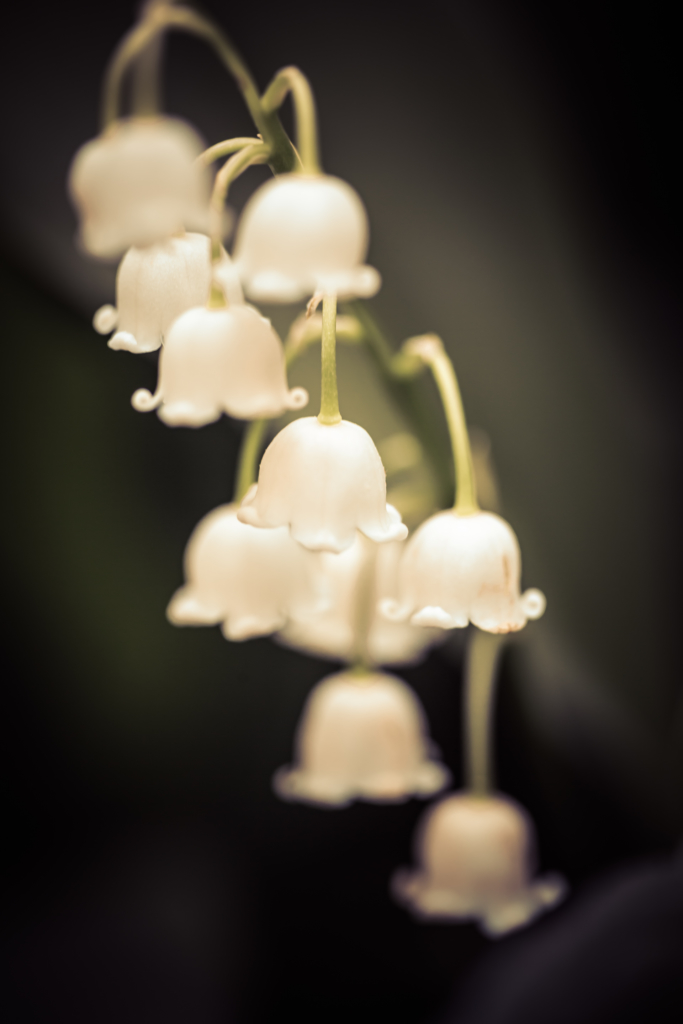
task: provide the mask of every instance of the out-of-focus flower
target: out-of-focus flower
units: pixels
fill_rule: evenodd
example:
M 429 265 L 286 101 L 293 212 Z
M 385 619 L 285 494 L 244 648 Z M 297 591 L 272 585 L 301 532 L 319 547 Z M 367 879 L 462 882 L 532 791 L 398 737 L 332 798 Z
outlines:
M 539 590 L 531 589 L 520 595 L 521 557 L 516 536 L 504 519 L 488 511 L 463 516 L 449 510 L 434 515 L 422 524 L 408 542 L 399 570 L 399 599 L 382 601 L 381 610 L 388 618 L 398 621 L 409 619 L 413 625 L 449 629 L 467 626 L 468 622 L 487 632 L 505 633 L 521 629 L 528 620 L 540 617 L 545 609 L 545 598 Z
M 378 545 L 357 533 L 357 538 L 350 548 L 340 554 L 322 553 L 317 563 L 318 571 L 326 581 L 331 597 L 330 607 L 308 617 L 289 622 L 276 638 L 287 645 L 312 653 L 351 662 L 358 653 L 359 629 L 364 631 L 363 653 L 372 663 L 393 665 L 412 664 L 419 660 L 429 647 L 444 637 L 442 631 L 414 627 L 406 623 L 390 622 L 376 610 L 379 599 L 395 597 L 397 569 L 404 543 L 396 541 Z M 359 604 L 363 605 L 369 621 L 359 623 Z M 369 595 L 358 593 L 365 585 L 369 588 Z
M 528 923 L 539 914 L 555 905 L 566 893 L 566 884 L 560 876 L 551 875 L 532 881 L 534 836 L 532 823 L 527 813 L 508 797 L 480 796 L 462 792 L 445 797 L 428 809 L 418 829 L 417 838 L 417 858 L 422 866 L 416 871 L 402 869 L 393 877 L 392 888 L 395 896 L 421 918 L 476 919 L 486 934 L 496 937 Z
M 94 256 L 115 257 L 131 246 L 145 247 L 164 239 L 187 225 L 195 226 L 207 221 L 208 199 L 208 179 L 206 170 L 195 162 L 203 147 L 200 138 L 191 127 L 181 120 L 159 116 L 119 120 L 100 136 L 81 147 L 74 158 L 69 175 L 70 194 L 81 218 L 80 236 L 83 247 Z
M 289 525 L 293 538 L 309 549 L 339 553 L 353 545 L 357 529 L 376 542 L 405 539 L 408 530 L 401 522 L 399 513 L 386 503 L 386 483 L 383 465 L 370 435 L 360 426 L 344 420 L 334 425 L 321 424 L 317 417 L 304 417 L 289 424 L 276 435 L 263 456 L 258 481 L 245 496 L 237 517 L 244 523 L 267 528 Z
M 175 625 L 219 625 L 228 640 L 242 640 L 271 633 L 283 627 L 290 617 L 314 611 L 324 602 L 313 567 L 314 558 L 293 540 L 285 528 L 263 531 L 245 526 L 236 519 L 237 505 L 226 505 L 215 509 L 201 520 L 190 537 L 184 557 L 186 584 L 176 592 L 167 609 L 167 617 Z
M 257 301 L 292 302 L 321 291 L 345 297 L 355 296 L 370 297 L 380 288 L 380 276 L 375 269 L 363 264 L 368 249 L 368 224 L 365 209 L 357 193 L 344 181 L 328 175 L 307 175 L 297 173 L 280 175 L 259 188 L 249 201 L 238 224 L 234 256 L 247 293 Z
M 284 798 L 340 807 L 357 798 L 378 802 L 401 801 L 413 795 L 427 796 L 444 787 L 449 777 L 446 767 L 430 758 L 424 713 L 413 691 L 398 678 L 382 673 L 357 674 L 345 671 L 326 678 L 314 688 L 306 704 L 297 734 L 297 766 L 279 770 L 274 779 L 275 790 Z
M 158 387 L 154 395 L 142 388 L 132 396 L 132 404 L 140 412 L 157 408 L 161 419 L 170 426 L 183 425 L 196 427 L 215 421 L 224 413 L 242 419 L 268 418 L 276 416 L 288 409 L 300 409 L 308 402 L 308 394 L 303 388 L 287 389 L 283 344 L 269 322 L 250 306 L 239 304 L 225 308 L 213 309 L 200 307 L 187 310 L 172 325 L 160 354 Z
M 117 327 L 116 333 L 108 341 L 109 348 L 137 353 L 156 351 L 161 346 L 173 321 L 185 311 L 205 303 L 210 291 L 212 269 L 209 237 L 202 234 L 188 233 L 172 237 L 145 248 L 132 247 L 127 251 L 118 268 L 116 283 L 116 308 L 109 306 L 100 307 L 92 322 L 99 333 L 105 334 Z

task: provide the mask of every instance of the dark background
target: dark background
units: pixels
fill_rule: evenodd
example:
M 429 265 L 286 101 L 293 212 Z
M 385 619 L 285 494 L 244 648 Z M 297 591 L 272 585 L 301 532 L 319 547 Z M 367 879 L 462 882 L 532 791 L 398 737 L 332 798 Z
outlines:
M 490 434 L 505 512 L 523 544 L 525 584 L 544 588 L 550 607 L 506 651 L 497 719 L 500 787 L 528 807 L 538 827 L 540 866 L 564 872 L 576 893 L 565 907 L 521 935 L 491 945 L 471 926 L 417 925 L 389 901 L 388 878 L 411 858 L 411 837 L 421 803 L 326 812 L 277 802 L 269 787 L 273 771 L 291 758 L 292 736 L 305 695 L 334 666 L 258 641 L 228 646 L 216 630 L 172 630 L 163 609 L 181 580 L 181 554 L 190 529 L 207 510 L 228 499 L 241 425 L 227 420 L 199 431 L 173 430 L 130 409 L 129 394 L 154 382 L 154 360 L 112 353 L 89 326 L 93 310 L 113 297 L 113 268 L 85 260 L 72 244 L 76 224 L 63 187 L 72 154 L 97 128 L 100 77 L 108 55 L 132 19 L 129 4 L 15 5 L 6 15 L 2 76 L 2 335 L 5 375 L 4 527 L 7 884 L 7 1021 L 136 1022 L 431 1021 L 452 1013 L 467 1021 L 662 1019 L 679 992 L 681 925 L 680 867 L 682 696 L 679 662 L 681 546 L 679 57 L 673 15 L 661 4 L 635 13 L 603 3 L 429 3 L 403 14 L 392 4 L 205 5 L 239 45 L 262 87 L 284 63 L 299 63 L 317 91 L 324 167 L 353 183 L 368 204 L 372 230 L 371 258 L 386 282 L 373 307 L 395 341 L 431 329 L 443 335 L 456 362 L 470 419 Z M 194 121 L 209 142 L 251 131 L 247 116 L 222 69 L 199 43 L 173 37 L 167 53 L 167 108 Z M 425 704 L 433 733 L 458 781 L 461 636 L 405 674 Z M 341 408 L 352 418 L 365 390 L 341 355 Z M 265 171 L 240 180 L 230 199 L 238 208 Z

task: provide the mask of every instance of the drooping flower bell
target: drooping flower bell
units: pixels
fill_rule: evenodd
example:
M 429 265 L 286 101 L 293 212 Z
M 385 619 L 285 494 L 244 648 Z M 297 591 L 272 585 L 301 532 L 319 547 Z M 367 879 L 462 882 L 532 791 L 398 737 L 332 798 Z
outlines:
M 305 417 L 293 421 L 277 434 L 265 452 L 260 467 L 258 482 L 246 494 L 238 514 L 239 521 L 254 526 L 268 528 L 289 525 L 294 539 L 311 550 L 341 552 L 353 545 L 357 529 L 376 542 L 405 539 L 407 531 L 398 512 L 386 503 L 386 479 L 380 456 L 369 434 L 359 426 L 343 419 L 333 425 L 323 424 L 315 417 Z
M 283 346 L 271 323 L 252 307 L 239 303 L 223 308 L 196 307 L 186 311 L 171 326 L 160 354 L 158 386 L 155 395 L 144 389 L 137 390 L 131 400 L 135 409 L 145 412 L 157 408 L 159 417 L 169 426 L 182 425 L 196 427 L 215 421 L 224 413 L 240 419 L 272 418 L 289 409 L 300 409 L 308 402 L 308 395 L 304 388 L 288 389 Z
M 482 630 L 494 633 L 505 633 L 521 629 L 528 620 L 540 617 L 545 609 L 545 598 L 539 590 L 531 589 L 520 595 L 521 558 L 517 538 L 508 523 L 495 513 L 481 512 L 465 515 L 449 510 L 434 515 L 422 524 L 408 542 L 399 569 L 398 599 L 384 600 L 381 605 L 382 613 L 395 622 L 408 620 L 414 625 L 448 629 L 464 627 L 470 622 Z
M 188 309 L 204 304 L 209 294 L 212 279 L 211 244 L 208 236 L 195 233 L 183 233 L 144 248 L 131 247 L 125 254 L 118 268 L 116 282 L 116 308 L 104 305 L 96 312 L 93 323 L 99 333 L 105 334 L 116 328 L 116 332 L 108 341 L 109 348 L 139 353 L 155 351 L 161 346 L 173 321 Z
M 416 853 L 421 866 L 416 872 L 404 869 L 397 872 L 392 881 L 393 894 L 419 917 L 458 920 L 476 919 L 485 934 L 495 938 L 526 924 L 562 899 L 567 885 L 559 875 L 549 875 L 532 881 L 534 844 L 533 824 L 525 811 L 510 798 L 499 796 L 480 796 L 461 792 L 447 796 L 428 809 L 419 828 Z
M 287 645 L 315 654 L 351 662 L 361 653 L 373 664 L 404 665 L 416 663 L 433 644 L 443 638 L 442 631 L 414 627 L 406 623 L 390 622 L 377 611 L 378 599 L 395 597 L 397 570 L 405 542 L 398 541 L 377 545 L 359 533 L 352 546 L 340 554 L 321 553 L 316 570 L 326 581 L 330 594 L 330 606 L 314 614 L 289 622 L 276 638 Z
M 179 119 L 156 116 L 117 120 L 101 135 L 82 146 L 74 157 L 69 174 L 70 193 L 81 217 L 80 236 L 83 247 L 95 257 L 116 257 L 131 246 L 146 247 L 164 239 L 188 224 L 196 226 L 207 221 L 208 201 L 208 172 L 195 162 L 203 147 L 199 137 L 191 127 Z
M 259 188 L 247 204 L 238 225 L 234 251 L 234 258 L 247 292 L 255 301 L 293 302 L 321 292 L 347 297 L 370 297 L 378 291 L 381 281 L 377 271 L 363 263 L 368 249 L 368 224 L 365 209 L 357 193 L 344 181 L 330 175 L 293 173 L 280 175 Z
M 380 802 L 401 801 L 413 796 L 428 796 L 441 789 L 448 782 L 449 770 L 431 757 L 424 713 L 413 691 L 400 679 L 384 673 L 357 673 L 346 671 L 328 677 L 316 686 L 308 698 L 298 730 L 296 744 L 297 762 L 294 767 L 280 769 L 274 780 L 275 789 L 282 798 L 333 806 L 343 806 L 356 799 Z
M 200 521 L 190 537 L 184 557 L 186 584 L 176 592 L 167 609 L 167 617 L 175 625 L 220 625 L 226 640 L 241 640 L 269 634 L 283 627 L 291 617 L 316 611 L 325 602 L 313 568 L 313 557 L 292 539 L 285 528 L 261 532 L 245 526 L 236 519 L 237 505 L 225 505 L 213 510 Z

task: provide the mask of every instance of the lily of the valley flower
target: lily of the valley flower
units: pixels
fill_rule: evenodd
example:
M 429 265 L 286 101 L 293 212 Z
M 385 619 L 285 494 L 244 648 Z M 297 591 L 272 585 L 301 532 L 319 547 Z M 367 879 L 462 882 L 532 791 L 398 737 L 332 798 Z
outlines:
M 357 193 L 346 183 L 334 176 L 296 174 L 281 174 L 258 189 L 248 203 L 238 225 L 234 256 L 247 293 L 257 301 L 290 302 L 318 293 L 368 297 L 376 293 L 380 286 L 380 276 L 375 269 L 363 264 L 368 249 L 368 224 L 365 209 Z
M 406 623 L 390 622 L 377 611 L 378 600 L 395 598 L 397 571 L 404 544 L 398 541 L 377 545 L 359 533 L 353 545 L 341 554 L 321 553 L 316 571 L 324 578 L 330 593 L 330 607 L 288 623 L 276 638 L 283 643 L 310 653 L 351 662 L 361 653 L 373 664 L 404 665 L 413 664 L 423 656 L 429 647 L 443 637 L 442 631 L 414 627 Z M 360 603 L 365 606 L 361 611 L 370 621 L 358 622 Z M 369 594 L 360 593 L 364 587 L 368 588 Z M 363 630 L 364 636 L 359 639 L 358 632 Z M 359 640 L 364 649 L 359 652 Z
M 283 344 L 269 322 L 253 308 L 242 304 L 217 309 L 200 307 L 187 310 L 172 325 L 160 354 L 158 387 L 155 395 L 142 388 L 133 395 L 132 404 L 139 412 L 158 408 L 158 416 L 169 426 L 183 425 L 197 427 L 217 420 L 223 412 L 236 418 L 251 419 L 277 416 L 286 410 L 302 408 L 309 399 L 304 388 L 287 389 Z
M 313 557 L 292 539 L 286 529 L 261 531 L 245 526 L 236 519 L 236 505 L 225 505 L 214 510 L 202 519 L 190 537 L 184 559 L 187 583 L 176 592 L 167 609 L 167 617 L 175 625 L 220 625 L 226 640 L 241 640 L 269 634 L 283 627 L 292 616 L 314 612 L 326 600 L 318 588 L 317 578 L 313 571 Z
M 398 512 L 386 503 L 386 479 L 380 456 L 369 434 L 360 426 L 344 420 L 332 425 L 322 424 L 317 417 L 303 417 L 292 422 L 276 435 L 264 454 L 257 483 L 247 493 L 238 514 L 239 521 L 254 526 L 268 528 L 289 525 L 294 539 L 311 550 L 341 552 L 353 545 L 357 529 L 376 542 L 404 539 L 408 534 Z
M 506 521 L 494 513 L 480 512 L 464 516 L 450 510 L 436 514 L 422 524 L 408 542 L 399 570 L 399 600 L 385 600 L 381 607 L 383 614 L 396 621 L 408 620 L 414 625 L 449 629 L 467 626 L 469 621 L 480 629 L 494 633 L 505 633 L 522 629 L 527 620 L 540 617 L 545 609 L 545 598 L 539 590 L 531 589 L 520 595 L 521 557 L 516 536 Z
M 210 238 L 204 234 L 188 233 L 172 237 L 145 248 L 132 247 L 127 251 L 118 268 L 116 283 L 116 308 L 107 305 L 96 312 L 93 322 L 96 330 L 105 335 L 116 327 L 116 332 L 108 342 L 109 348 L 139 353 L 155 351 L 161 346 L 173 321 L 181 314 L 191 308 L 204 304 L 209 294 L 212 276 Z
M 325 679 L 317 685 L 309 697 L 298 729 L 296 766 L 279 770 L 274 781 L 276 790 L 283 798 L 333 806 L 344 806 L 355 798 L 379 802 L 402 801 L 413 795 L 427 796 L 441 789 L 448 781 L 448 770 L 430 757 L 424 713 L 413 691 L 398 678 L 382 673 L 341 672 Z
M 208 182 L 206 170 L 195 162 L 203 147 L 200 139 L 193 129 L 181 120 L 159 116 L 119 120 L 100 136 L 81 147 L 70 166 L 69 183 L 72 198 L 81 216 L 80 236 L 84 248 L 94 256 L 115 257 L 131 246 L 146 247 L 166 238 L 187 224 L 195 225 L 206 222 L 208 206 Z
M 417 917 L 459 920 L 475 919 L 487 936 L 496 937 L 526 924 L 561 900 L 567 889 L 562 877 L 551 875 L 532 881 L 533 825 L 527 813 L 509 798 L 456 793 L 440 800 L 427 811 L 418 832 L 417 857 L 421 865 L 417 871 L 401 870 L 394 877 L 392 886 L 396 899 L 407 904 Z

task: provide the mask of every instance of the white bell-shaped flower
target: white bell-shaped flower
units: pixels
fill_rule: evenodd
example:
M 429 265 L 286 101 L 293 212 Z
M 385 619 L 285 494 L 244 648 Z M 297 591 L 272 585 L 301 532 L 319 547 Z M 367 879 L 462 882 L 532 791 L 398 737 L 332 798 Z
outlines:
M 139 353 L 155 351 L 161 346 L 173 321 L 185 311 L 205 303 L 210 291 L 212 272 L 209 236 L 186 232 L 144 248 L 130 247 L 118 267 L 116 282 L 116 307 L 103 306 L 96 312 L 93 323 L 99 333 L 105 334 L 116 328 L 116 332 L 108 342 L 109 348 Z
M 341 552 L 353 545 L 357 529 L 376 542 L 405 539 L 407 531 L 398 512 L 386 503 L 386 478 L 380 456 L 369 434 L 360 426 L 343 420 L 333 425 L 321 424 L 316 416 L 296 419 L 278 433 L 266 450 L 261 463 L 258 481 L 244 498 L 238 516 L 243 523 L 266 528 L 289 525 L 293 538 L 311 550 Z
M 431 757 L 424 713 L 413 691 L 401 679 L 382 673 L 357 674 L 345 671 L 326 678 L 314 688 L 307 701 L 298 729 L 296 743 L 297 762 L 294 767 L 281 769 L 274 778 L 275 789 L 282 798 L 340 807 L 356 799 L 380 802 L 401 801 L 413 796 L 430 796 L 448 783 L 449 770 Z
M 405 542 L 398 541 L 377 545 L 358 533 L 352 546 L 340 554 L 322 553 L 317 563 L 317 570 L 326 582 L 330 597 L 330 606 L 308 617 L 289 622 L 276 638 L 287 645 L 314 654 L 351 662 L 358 653 L 359 642 L 358 631 L 363 630 L 363 653 L 374 664 L 402 665 L 413 664 L 421 658 L 429 647 L 443 638 L 443 631 L 412 626 L 407 623 L 390 622 L 377 611 L 379 599 L 395 598 L 398 566 Z M 363 605 L 369 621 L 359 623 L 359 604 Z M 369 596 L 358 592 L 365 586 L 370 588 Z
M 347 297 L 356 296 L 369 297 L 378 291 L 381 281 L 377 270 L 362 263 L 367 253 L 369 235 L 366 211 L 357 193 L 344 181 L 328 175 L 309 175 L 294 173 L 280 175 L 259 188 L 247 203 L 237 228 L 234 257 L 248 294 L 256 301 L 292 302 L 320 292 Z
M 552 875 L 532 880 L 534 848 L 533 824 L 527 813 L 511 799 L 499 796 L 479 796 L 462 792 L 447 796 L 428 809 L 417 832 L 416 854 L 421 866 L 416 872 L 404 869 L 396 873 L 392 881 L 393 894 L 419 917 L 458 920 L 475 919 L 486 934 L 495 937 L 525 925 L 539 914 L 555 905 L 566 893 L 566 884 L 560 876 Z
M 131 246 L 145 247 L 166 238 L 187 224 L 197 225 L 207 221 L 208 199 L 208 179 L 206 170 L 195 162 L 203 147 L 200 138 L 192 128 L 181 120 L 159 116 L 119 120 L 100 136 L 81 147 L 74 158 L 69 173 L 70 193 L 81 217 L 80 238 L 85 249 L 94 256 L 111 257 L 119 255 Z
M 159 417 L 168 425 L 200 426 L 215 421 L 224 413 L 241 419 L 272 418 L 289 409 L 300 409 L 308 402 L 308 394 L 303 388 L 287 389 L 283 344 L 269 322 L 252 307 L 242 304 L 217 309 L 196 306 L 185 312 L 172 324 L 160 354 L 158 386 L 155 395 L 144 389 L 137 390 L 131 400 L 135 409 L 145 412 L 157 408 Z
M 516 536 L 509 525 L 499 516 L 488 511 L 462 516 L 451 510 L 435 514 L 422 524 L 408 542 L 399 570 L 399 600 L 385 600 L 381 605 L 382 614 L 395 621 L 409 620 L 413 625 L 449 629 L 467 626 L 469 621 L 482 630 L 495 633 L 505 633 L 522 629 L 527 620 L 540 617 L 545 609 L 545 598 L 539 590 L 531 589 L 520 595 L 521 557 Z
M 269 634 L 283 627 L 290 617 L 315 611 L 326 600 L 320 591 L 313 564 L 314 558 L 293 540 L 286 529 L 262 531 L 245 526 L 236 519 L 237 505 L 226 505 L 213 510 L 200 521 L 191 536 L 186 549 L 184 561 L 186 584 L 176 592 L 167 609 L 167 617 L 175 625 L 220 625 L 226 640 L 241 640 Z

